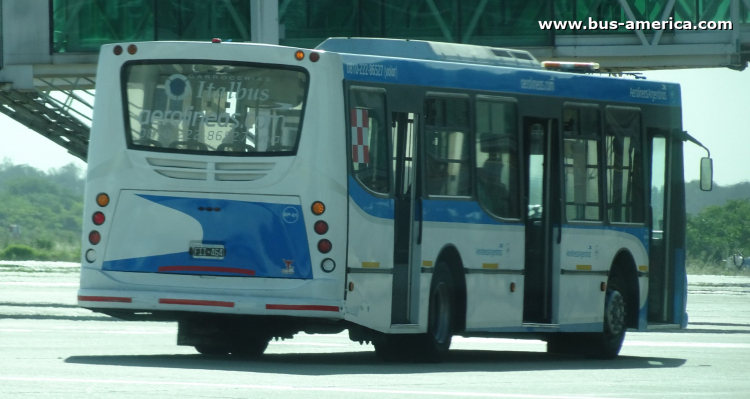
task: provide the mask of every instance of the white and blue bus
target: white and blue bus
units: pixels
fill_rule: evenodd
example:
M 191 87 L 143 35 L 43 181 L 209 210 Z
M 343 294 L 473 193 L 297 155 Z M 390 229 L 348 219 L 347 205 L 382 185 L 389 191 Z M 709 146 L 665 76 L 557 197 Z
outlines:
M 314 50 L 241 43 L 150 42 L 103 46 L 98 67 L 94 116 L 89 149 L 79 306 L 127 320 L 177 320 L 179 345 L 192 345 L 202 354 L 261 355 L 272 338 L 290 338 L 297 333 L 348 333 L 351 340 L 373 342 L 377 355 L 388 358 L 408 351 L 439 360 L 448 351 L 452 336 L 535 338 L 547 341 L 549 352 L 574 352 L 604 359 L 617 356 L 627 329 L 686 327 L 685 208 L 683 141 L 698 142 L 681 129 L 680 87 L 673 84 L 546 70 L 528 52 L 467 45 L 380 39 L 329 39 Z M 710 179 L 710 158 L 703 173 Z

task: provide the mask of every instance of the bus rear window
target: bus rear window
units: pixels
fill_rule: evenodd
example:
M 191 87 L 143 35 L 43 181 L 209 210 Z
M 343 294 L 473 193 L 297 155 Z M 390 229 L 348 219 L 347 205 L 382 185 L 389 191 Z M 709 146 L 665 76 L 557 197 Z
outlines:
M 290 155 L 295 153 L 299 136 L 308 82 L 308 74 L 302 68 L 248 64 L 162 63 L 127 63 L 123 69 L 126 131 L 129 148 L 164 152 L 197 153 L 216 155 Z

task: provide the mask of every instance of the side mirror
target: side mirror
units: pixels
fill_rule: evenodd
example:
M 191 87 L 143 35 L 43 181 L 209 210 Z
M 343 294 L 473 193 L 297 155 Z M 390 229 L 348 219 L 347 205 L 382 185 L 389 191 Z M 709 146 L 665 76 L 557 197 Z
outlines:
M 700 189 L 703 191 L 712 191 L 712 186 L 713 168 L 712 159 L 708 157 L 702 157 L 700 164 Z

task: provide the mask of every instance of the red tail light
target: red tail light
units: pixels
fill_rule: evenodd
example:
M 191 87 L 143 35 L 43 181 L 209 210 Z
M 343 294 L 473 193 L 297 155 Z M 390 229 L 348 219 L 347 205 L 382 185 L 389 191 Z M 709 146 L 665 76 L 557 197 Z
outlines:
M 326 253 L 330 252 L 332 248 L 332 244 L 329 240 L 325 239 L 323 239 L 319 241 L 318 246 L 318 250 L 322 253 Z
M 93 231 L 91 231 L 89 235 L 89 240 L 91 244 L 96 245 L 100 242 L 101 238 L 101 236 L 99 232 L 95 230 Z
M 322 235 L 328 232 L 328 226 L 326 222 L 324 221 L 317 221 L 314 225 L 314 229 L 317 234 Z
M 104 223 L 105 219 L 105 217 L 103 213 L 101 212 L 95 212 L 92 219 L 93 219 L 94 224 L 98 225 L 102 225 Z

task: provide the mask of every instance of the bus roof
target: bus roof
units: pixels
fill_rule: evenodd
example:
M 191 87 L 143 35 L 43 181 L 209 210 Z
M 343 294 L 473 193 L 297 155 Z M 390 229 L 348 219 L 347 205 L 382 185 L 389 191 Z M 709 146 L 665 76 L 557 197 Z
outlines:
M 550 71 L 542 69 L 538 61 L 527 52 L 470 45 L 404 40 L 358 38 L 354 39 L 332 38 L 322 43 L 317 49 L 341 54 L 345 79 L 365 82 L 398 84 L 538 95 L 613 102 L 677 106 L 681 105 L 680 85 L 651 81 Z M 504 61 L 490 62 L 490 58 L 505 59 L 494 55 L 493 50 L 527 54 L 532 59 L 512 58 L 518 61 L 528 61 L 524 64 L 506 65 Z
M 483 65 L 505 66 L 538 69 L 542 69 L 541 64 L 527 51 L 502 48 L 452 43 L 397 39 L 371 38 L 329 38 L 319 45 L 317 49 L 333 52 L 377 56 L 463 63 Z

